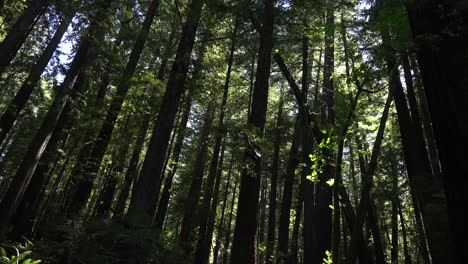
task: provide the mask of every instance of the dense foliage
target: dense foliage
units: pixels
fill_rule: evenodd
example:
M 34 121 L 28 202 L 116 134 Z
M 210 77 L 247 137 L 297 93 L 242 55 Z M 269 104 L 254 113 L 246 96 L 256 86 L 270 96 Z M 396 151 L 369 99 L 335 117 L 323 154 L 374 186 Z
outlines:
M 468 102 L 468 6 L 464 0 L 339 0 L 236 0 L 145 0 L 0 0 L 0 263 L 228 263 L 237 264 L 356 263 L 466 263 L 466 216 L 460 216 L 460 208 L 467 205 L 468 169 L 464 163 L 468 147 L 468 116 L 464 105 Z

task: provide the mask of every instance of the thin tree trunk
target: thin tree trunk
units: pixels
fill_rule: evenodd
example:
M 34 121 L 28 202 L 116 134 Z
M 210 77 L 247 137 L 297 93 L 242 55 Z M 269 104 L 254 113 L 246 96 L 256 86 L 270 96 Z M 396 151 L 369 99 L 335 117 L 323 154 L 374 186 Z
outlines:
M 291 241 L 291 251 L 288 257 L 288 264 L 295 264 L 299 263 L 298 253 L 299 245 L 300 224 L 302 219 L 302 213 L 304 201 L 304 178 L 302 178 L 298 188 L 297 195 L 295 213 L 295 217 L 292 234 Z M 303 171 L 309 171 L 304 168 Z
M 224 162 L 225 142 L 224 142 L 222 147 L 220 159 L 216 178 L 216 182 L 213 196 L 213 200 L 211 206 L 210 213 L 207 225 L 208 225 L 207 230 L 207 235 L 206 242 L 205 246 L 206 250 L 204 263 L 208 263 L 212 243 L 214 228 L 215 221 L 219 196 L 219 191 L 222 175 L 222 171 L 223 171 L 222 167 Z
M 20 89 L 13 100 L 9 105 L 0 119 L 0 143 L 2 143 L 6 136 L 10 131 L 19 114 L 24 107 L 38 81 L 40 80 L 40 77 L 59 44 L 71 21 L 73 15 L 65 17 L 57 28 L 56 32 L 43 52 L 35 64 L 31 68 L 27 78 L 23 83 Z
M 125 139 L 133 137 L 132 135 L 127 133 L 133 133 L 129 129 L 129 121 L 132 116 L 131 114 L 127 114 L 125 123 L 122 127 L 122 144 L 118 148 L 115 159 L 115 165 L 112 171 L 108 174 L 108 178 L 104 180 L 104 186 L 98 195 L 94 214 L 95 216 L 108 218 L 111 213 L 112 204 L 118 181 L 117 176 L 123 172 L 125 166 L 127 153 L 128 153 L 130 141 Z
M 377 165 L 378 157 L 384 134 L 385 127 L 392 99 L 392 92 L 390 89 L 382 115 L 373 148 L 370 161 L 367 167 L 362 160 L 361 168 L 362 176 L 361 198 L 357 208 L 356 217 L 350 243 L 347 262 L 351 264 L 355 264 L 354 263 L 359 253 L 359 248 L 364 242 L 362 232 L 362 228 L 364 221 L 365 214 L 368 210 L 371 197 L 370 196 L 370 192 L 373 182 L 373 178 Z
M 225 210 L 227 205 L 229 189 L 233 166 L 234 156 L 234 152 L 232 152 L 231 157 L 229 164 L 228 174 L 227 179 L 226 187 L 224 192 L 223 205 L 222 209 L 221 218 L 219 222 L 218 227 L 216 242 L 214 250 L 213 264 L 218 264 L 219 258 L 218 259 L 219 254 L 219 250 L 221 245 L 221 241 L 223 237 L 222 235 L 223 231 L 222 228 L 224 224 Z
M 257 256 L 256 237 L 258 223 L 257 219 L 261 174 L 261 148 L 249 136 L 247 139 L 247 148 L 245 154 L 245 164 L 250 169 L 244 169 L 241 178 L 241 186 L 238 203 L 238 209 L 236 221 L 231 258 L 231 263 L 237 263 L 252 264 L 256 263 Z M 268 99 L 268 91 L 271 63 L 271 56 L 273 44 L 273 18 L 274 0 L 266 0 L 264 8 L 263 27 L 261 33 L 255 85 L 253 91 L 252 109 L 250 114 L 248 123 L 257 129 L 256 136 L 263 137 Z
M 188 193 L 185 199 L 181 231 L 180 233 L 179 242 L 185 252 L 185 256 L 189 256 L 192 250 L 191 243 L 191 236 L 196 224 L 195 222 L 197 218 L 195 217 L 198 213 L 198 207 L 201 191 L 206 159 L 208 154 L 208 149 L 210 138 L 210 133 L 214 112 L 214 105 L 211 101 L 204 115 L 202 126 L 200 130 L 200 135 L 198 141 L 197 151 L 193 169 L 192 172 L 192 179 Z
M 204 264 L 208 262 L 208 260 L 211 243 L 207 238 L 211 234 L 207 233 L 208 217 L 209 216 L 211 200 L 213 195 L 213 185 L 218 169 L 218 161 L 220 153 L 221 144 L 225 134 L 224 121 L 229 89 L 230 81 L 235 49 L 238 24 L 238 22 L 236 18 L 233 32 L 228 62 L 228 66 L 224 85 L 223 96 L 218 119 L 218 130 L 215 135 L 213 153 L 208 174 L 208 178 L 200 208 L 199 216 L 200 222 L 199 235 L 197 243 L 197 248 L 195 252 L 194 263 L 197 264 Z
M 332 213 L 329 207 L 332 202 L 332 187 L 327 184 L 327 181 L 331 179 L 335 173 L 335 169 L 332 165 L 334 162 L 334 156 L 333 151 L 327 149 L 323 149 L 321 154 L 326 161 L 323 165 L 323 172 L 318 175 L 319 181 L 316 183 L 315 204 L 311 204 L 313 213 L 307 213 L 308 203 L 310 195 L 307 194 L 310 187 L 305 189 L 304 202 L 305 200 L 304 209 L 304 228 L 309 225 L 308 229 L 308 235 L 314 236 L 306 239 L 317 241 L 316 246 L 310 243 L 307 243 L 312 246 L 309 253 L 304 254 L 304 261 L 319 264 L 327 257 L 326 252 L 331 251 L 332 229 Z M 323 86 L 322 97 L 323 103 L 321 107 L 321 122 L 325 124 L 330 124 L 334 123 L 335 116 L 333 108 L 334 104 L 334 86 L 333 82 L 334 60 L 334 44 L 335 22 L 333 2 L 326 2 L 326 20 L 325 41 Z M 305 247 L 304 251 L 309 251 Z
M 192 104 L 192 96 L 189 94 L 185 103 L 185 107 L 182 116 L 172 156 L 172 161 L 168 170 L 169 174 L 167 175 L 163 190 L 159 201 L 154 223 L 157 228 L 162 229 L 168 206 L 172 187 L 177 170 L 181 151 L 183 146 L 188 121 Z
M 336 161 L 336 167 L 334 180 L 333 187 L 333 218 L 332 241 L 332 261 L 337 264 L 341 263 L 342 256 L 340 251 L 341 231 L 341 222 L 340 224 L 341 216 L 341 210 L 340 197 L 342 178 L 341 172 L 342 170 L 343 150 L 344 146 L 344 135 L 343 135 L 338 145 L 338 151 Z M 347 131 L 343 132 L 346 133 Z
M 72 219 L 77 219 L 86 205 L 88 198 L 92 190 L 94 179 L 99 170 L 101 162 L 111 138 L 112 132 L 126 95 L 129 89 L 131 80 L 134 74 L 146 41 L 157 10 L 159 6 L 159 0 L 153 0 L 150 5 L 144 21 L 133 47 L 128 61 L 121 78 L 117 87 L 117 93 L 113 98 L 108 111 L 104 122 L 101 128 L 98 136 L 92 147 L 90 156 L 84 160 L 79 160 L 77 166 L 82 169 L 77 176 L 77 185 L 73 195 L 72 202 L 68 211 L 68 216 Z
M 427 103 L 427 100 L 420 77 L 421 78 L 418 67 L 416 61 L 412 61 L 412 68 L 414 72 L 415 79 L 414 86 L 416 87 L 417 95 L 418 100 L 419 98 L 420 112 L 421 120 L 424 133 L 427 144 L 427 148 L 432 169 L 432 174 L 442 179 L 442 173 L 440 165 L 440 161 L 439 156 L 437 152 L 437 147 L 432 124 L 431 122 L 429 110 Z M 411 78 L 411 68 L 408 61 L 408 55 L 404 54 L 402 58 L 402 63 L 405 73 L 405 79 Z
M 407 238 L 406 227 L 403 214 L 402 212 L 401 203 L 399 199 L 398 202 L 398 211 L 402 228 L 403 243 L 405 264 L 412 264 L 411 255 L 409 254 L 408 243 Z
M 5 69 L 10 63 L 13 59 L 32 30 L 34 26 L 38 19 L 42 16 L 51 0 L 31 0 L 27 8 L 26 8 L 0 44 L 0 76 L 4 73 Z
M 288 259 L 289 230 L 290 212 L 291 207 L 293 183 L 294 183 L 295 169 L 299 162 L 298 155 L 300 132 L 302 123 L 300 115 L 299 113 L 296 117 L 292 141 L 287 168 L 286 177 L 283 189 L 283 199 L 281 205 L 280 219 L 278 235 L 278 246 L 277 263 L 285 263 Z M 302 38 L 302 95 L 305 102 L 307 102 L 309 83 L 309 74 L 308 57 L 309 49 L 308 44 L 309 40 L 305 33 Z M 296 261 L 298 256 L 292 256 Z M 295 249 L 297 252 L 297 244 L 295 244 Z M 303 23 L 307 24 L 306 19 Z
M 386 264 L 384 252 L 383 241 L 380 234 L 380 230 L 377 223 L 378 223 L 376 210 L 376 206 L 374 201 L 373 198 L 368 195 L 367 199 L 369 200 L 368 207 L 368 222 L 372 233 L 373 243 L 374 241 L 375 255 L 375 263 L 378 264 Z
M 268 182 L 266 178 L 263 178 L 261 181 L 260 199 L 259 204 L 259 211 L 258 215 L 259 219 L 259 222 L 257 230 L 257 237 L 258 237 L 255 242 L 257 248 L 261 245 L 265 245 L 265 235 L 266 223 L 266 219 L 267 191 Z M 257 254 L 256 259 L 257 263 L 264 263 L 265 255 L 263 252 L 261 252 Z
M 223 259 L 222 264 L 227 264 L 228 262 L 228 249 L 230 248 L 231 238 L 231 233 L 232 219 L 234 215 L 234 206 L 236 199 L 237 188 L 239 184 L 239 179 L 237 178 L 234 185 L 232 192 L 232 196 L 229 214 L 229 218 L 227 223 L 228 225 L 225 235 L 226 240 L 224 244 L 224 246 L 222 258 Z
M 273 263 L 274 255 L 273 257 L 273 252 L 275 252 L 276 228 L 276 212 L 277 190 L 277 186 L 279 170 L 279 159 L 281 140 L 281 135 L 282 131 L 281 127 L 283 122 L 283 101 L 282 90 L 279 92 L 281 93 L 278 108 L 277 121 L 275 129 L 274 140 L 274 151 L 273 156 L 271 178 L 270 187 L 269 204 L 268 227 L 267 239 L 266 258 L 266 263 L 269 264 Z
M 149 128 L 151 116 L 150 113 L 146 113 L 143 117 L 143 120 L 139 129 L 134 145 L 132 154 L 128 168 L 124 177 L 124 182 L 120 188 L 120 192 L 117 198 L 116 206 L 114 210 L 114 216 L 118 217 L 123 215 L 125 211 L 126 205 L 127 200 L 130 195 L 131 187 L 132 183 L 135 183 L 135 180 L 138 173 L 137 167 L 141 152 L 143 148 L 144 143 L 148 128 Z M 155 98 L 152 94 L 150 98 Z
M 398 264 L 398 216 L 399 200 L 398 177 L 397 166 L 396 161 L 393 157 L 391 161 L 392 185 L 392 194 L 393 196 L 391 201 L 392 205 L 391 228 L 391 233 L 392 237 L 391 242 L 391 264 Z
M 357 183 L 356 178 L 354 155 L 353 147 L 350 143 L 349 147 L 350 159 L 350 173 L 354 199 L 354 205 L 357 206 L 358 204 L 358 200 L 359 188 Z
M 3 213 L 0 219 L 2 229 L 0 233 L 3 233 L 10 223 L 11 216 L 15 214 L 16 210 L 31 179 L 38 163 L 43 153 L 54 130 L 61 113 L 70 96 L 70 93 L 78 76 L 92 61 L 94 56 L 91 52 L 96 52 L 95 42 L 94 37 L 102 35 L 101 30 L 97 24 L 94 22 L 90 25 L 88 34 L 91 36 L 83 39 L 63 82 L 49 110 L 49 111 L 26 153 L 21 164 L 0 204 L 0 208 Z M 99 11 L 97 16 L 103 16 Z M 108 8 L 104 8 L 103 11 Z
M 290 215 L 291 208 L 292 202 L 293 188 L 295 175 L 295 170 L 299 162 L 299 151 L 300 135 L 301 125 L 300 116 L 296 115 L 294 130 L 292 137 L 292 141 L 288 161 L 286 167 L 285 179 L 284 183 L 279 222 L 278 237 L 278 243 L 277 264 L 284 264 L 287 260 L 289 254 L 288 250 L 289 244 L 289 237 Z
M 150 124 L 152 113 L 150 111 L 145 113 L 133 148 L 133 152 L 130 161 L 129 166 L 124 177 L 124 181 L 121 187 L 114 212 L 114 216 L 122 216 L 125 211 L 127 201 L 131 191 L 131 185 L 136 183 L 136 177 L 138 174 L 137 168 L 140 157 L 147 132 Z M 174 22 L 173 27 L 167 43 L 161 64 L 157 74 L 157 80 L 163 81 L 164 76 L 169 58 L 173 49 L 172 45 L 176 37 L 177 29 Z M 151 87 L 150 96 L 150 102 L 159 101 L 156 97 L 156 91 L 154 91 L 154 87 Z
M 28 236 L 32 234 L 34 223 L 34 219 L 37 218 L 39 212 L 38 207 L 44 195 L 45 189 L 52 173 L 50 164 L 57 155 L 57 150 L 59 146 L 59 142 L 63 139 L 64 142 L 67 137 L 63 131 L 73 122 L 70 117 L 70 111 L 73 109 L 72 102 L 78 94 L 84 91 L 88 87 L 86 74 L 83 72 L 78 77 L 74 85 L 70 100 L 66 104 L 59 118 L 56 126 L 48 143 L 33 175 L 30 183 L 26 189 L 25 194 L 22 199 L 13 222 L 15 223 L 11 238 L 18 241 L 20 235 Z

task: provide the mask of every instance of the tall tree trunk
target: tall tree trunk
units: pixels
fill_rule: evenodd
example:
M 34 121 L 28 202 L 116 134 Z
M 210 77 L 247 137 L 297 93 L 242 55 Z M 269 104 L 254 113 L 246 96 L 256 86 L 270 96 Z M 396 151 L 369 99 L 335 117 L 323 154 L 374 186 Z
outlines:
M 373 182 L 373 178 L 377 165 L 378 157 L 384 134 L 385 127 L 392 99 L 392 90 L 390 90 L 382 115 L 372 151 L 371 158 L 367 167 L 365 164 L 364 159 L 360 158 L 362 179 L 361 196 L 357 209 L 355 221 L 350 243 L 347 261 L 352 264 L 354 263 L 360 251 L 359 250 L 360 246 L 365 242 L 362 232 L 362 228 L 364 221 L 365 214 L 369 211 L 370 196 L 370 192 Z
M 417 95 L 418 100 L 419 98 L 420 109 L 420 113 L 422 125 L 424 132 L 425 138 L 427 142 L 427 148 L 432 169 L 432 173 L 439 178 L 442 178 L 442 171 L 441 171 L 439 155 L 438 155 L 436 142 L 430 116 L 426 95 L 424 91 L 420 73 L 417 65 L 413 58 L 412 64 L 410 67 L 408 60 L 408 55 L 404 54 L 402 57 L 402 63 L 405 73 L 405 79 L 412 78 L 411 69 L 413 69 L 415 78 L 414 86 L 416 87 Z
M 302 220 L 302 215 L 304 200 L 304 177 L 302 177 L 301 182 L 298 187 L 295 212 L 295 217 L 292 234 L 291 241 L 291 251 L 288 257 L 288 264 L 295 264 L 299 263 L 298 253 L 299 245 L 300 224 Z M 309 172 L 304 167 L 303 170 Z
M 140 176 L 135 187 L 135 192 L 132 196 L 128 215 L 136 219 L 138 215 L 147 217 L 149 222 L 153 215 L 152 206 L 157 198 L 155 195 L 160 186 L 160 177 L 163 167 L 162 167 L 167 149 L 170 135 L 179 105 L 180 99 L 184 91 L 184 87 L 189 64 L 190 57 L 194 43 L 196 33 L 200 19 L 204 0 L 192 0 L 179 44 L 174 63 L 167 84 L 165 93 L 163 97 L 159 113 L 156 120 Z
M 172 161 L 168 169 L 169 173 L 166 177 L 166 179 L 162 193 L 158 205 L 154 223 L 157 228 L 162 229 L 168 206 L 172 187 L 177 170 L 178 164 L 184 141 L 188 121 L 192 104 L 192 96 L 189 94 L 185 103 L 185 107 L 182 115 L 174 148 L 172 156 Z
M 411 255 L 409 254 L 408 243 L 407 238 L 406 227 L 403 214 L 402 212 L 401 203 L 399 199 L 398 202 L 398 211 L 402 228 L 403 244 L 404 250 L 404 254 L 405 264 L 412 264 Z
M 434 262 L 439 263 L 443 262 L 450 258 L 450 254 L 449 225 L 446 210 L 446 202 L 442 187 L 437 178 L 432 175 L 427 153 L 422 141 L 418 135 L 413 121 L 410 116 L 400 79 L 399 73 L 396 69 L 396 62 L 395 58 L 391 56 L 386 57 L 388 69 L 391 76 L 391 85 L 395 95 L 395 104 L 397 112 L 400 132 L 402 140 L 405 161 L 408 171 L 408 175 L 413 184 L 416 196 L 422 216 L 427 238 L 429 243 L 430 253 Z
M 224 85 L 223 96 L 218 119 L 218 130 L 215 135 L 213 153 L 208 174 L 207 182 L 200 208 L 199 217 L 200 222 L 199 235 L 197 243 L 197 248 L 195 252 L 194 263 L 199 264 L 204 264 L 208 262 L 209 252 L 212 243 L 206 237 L 211 236 L 207 231 L 208 219 L 213 191 L 213 185 L 218 169 L 218 163 L 220 152 L 221 144 L 225 134 L 224 121 L 229 89 L 232 67 L 236 42 L 236 38 L 238 26 L 238 20 L 236 19 L 233 32 L 228 62 L 228 66 Z
M 371 198 L 370 195 L 365 199 L 369 199 L 367 215 L 368 215 L 368 221 L 372 234 L 373 241 L 374 243 L 375 259 L 375 263 L 378 264 L 384 264 L 386 263 L 385 259 L 383 241 L 380 234 L 380 229 L 379 229 L 377 216 L 376 207 L 375 203 L 372 197 Z
M 416 41 L 418 58 L 425 90 L 428 101 L 443 173 L 443 181 L 447 198 L 448 212 L 450 224 L 450 236 L 451 244 L 445 245 L 453 250 L 444 252 L 441 261 L 456 263 L 468 263 L 468 256 L 464 251 L 468 246 L 468 232 L 465 225 L 468 220 L 467 215 L 460 215 L 459 208 L 463 207 L 468 199 L 468 195 L 466 191 L 468 187 L 468 167 L 465 166 L 468 147 L 468 117 L 465 113 L 466 104 L 468 100 L 467 90 L 468 76 L 468 60 L 466 60 L 466 51 L 468 40 L 468 34 L 466 30 L 468 26 L 468 8 L 463 0 L 446 1 L 414 0 L 406 3 L 410 22 L 413 34 Z M 429 36 L 436 36 L 437 40 L 435 41 Z M 438 261 L 437 257 L 434 261 Z
M 218 264 L 219 260 L 218 255 L 219 257 L 219 250 L 221 245 L 221 241 L 223 237 L 223 232 L 222 228 L 225 223 L 224 220 L 225 216 L 225 212 L 228 201 L 228 196 L 231 178 L 233 166 L 234 157 L 234 153 L 232 150 L 231 158 L 229 164 L 228 174 L 227 178 L 226 187 L 224 193 L 223 204 L 221 216 L 218 226 L 217 236 L 214 251 L 213 264 Z
M 333 223 L 332 236 L 332 261 L 337 264 L 341 263 L 342 256 L 340 251 L 341 233 L 341 206 L 340 202 L 342 177 L 341 173 L 342 171 L 342 164 L 343 156 L 344 140 L 345 136 L 343 134 L 338 144 L 338 150 L 336 158 L 336 167 L 334 179 L 333 184 Z M 346 133 L 347 131 L 342 132 Z
M 222 173 L 222 167 L 224 162 L 225 142 L 224 142 L 221 150 L 221 154 L 218 167 L 215 187 L 213 195 L 213 199 L 210 210 L 210 213 L 207 225 L 207 235 L 206 241 L 204 246 L 206 250 L 204 254 L 204 263 L 208 263 L 208 259 L 209 259 L 212 242 L 216 215 L 219 196 L 219 190 L 221 181 Z
M 383 44 L 387 51 L 384 58 L 387 65 L 387 70 L 389 74 L 391 88 L 394 92 L 394 96 L 403 148 L 405 162 L 408 172 L 410 182 L 413 186 L 422 216 L 432 260 L 436 263 L 441 263 L 451 259 L 452 256 L 458 256 L 451 253 L 449 226 L 447 211 L 446 197 L 442 185 L 437 177 L 433 175 L 425 146 L 421 136 L 418 132 L 417 125 L 410 115 L 407 104 L 398 69 L 398 64 L 395 51 L 391 48 L 390 28 L 382 28 L 380 32 Z M 392 3 L 384 1 L 377 1 L 377 7 L 384 8 Z
M 292 198 L 292 193 L 294 181 L 295 170 L 299 162 L 298 154 L 300 133 L 302 122 L 301 124 L 300 113 L 296 117 L 291 147 L 288 160 L 285 180 L 283 189 L 283 193 L 281 206 L 279 227 L 278 234 L 278 244 L 277 263 L 285 263 L 288 259 L 289 229 L 290 213 Z M 305 101 L 307 101 L 309 85 L 309 80 L 308 76 L 309 74 L 308 57 L 309 49 L 308 44 L 309 40 L 306 34 L 303 34 L 302 41 L 302 95 Z M 306 18 L 304 23 L 307 24 Z M 302 210 L 302 203 L 301 205 L 301 212 Z M 297 250 L 297 243 L 296 248 Z
M 226 230 L 225 236 L 226 242 L 225 240 L 222 258 L 223 259 L 222 264 L 227 264 L 228 262 L 228 250 L 230 247 L 231 239 L 231 235 L 232 219 L 234 215 L 234 206 L 236 199 L 236 195 L 239 183 L 239 179 L 237 177 L 234 186 L 232 190 L 232 196 L 230 208 L 229 213 L 230 211 L 229 216 L 227 224 L 228 226 Z
M 350 169 L 351 183 L 353 191 L 354 201 L 354 205 L 357 206 L 359 197 L 358 199 L 359 188 L 356 179 L 355 163 L 354 149 L 352 145 L 350 143 L 349 147 L 350 159 Z
M 115 163 L 114 167 L 108 175 L 107 179 L 104 180 L 104 186 L 98 195 L 98 198 L 96 202 L 94 215 L 99 217 L 103 217 L 108 218 L 111 213 L 112 204 L 118 181 L 118 175 L 122 173 L 124 169 L 126 161 L 126 158 L 129 148 L 130 141 L 125 139 L 132 137 L 131 132 L 128 125 L 129 121 L 132 115 L 128 113 L 125 123 L 122 128 L 122 144 L 118 148 L 115 159 Z
M 260 186 L 261 174 L 261 148 L 248 136 L 244 162 L 249 169 L 243 169 L 241 179 L 241 186 L 238 203 L 238 209 L 231 256 L 231 263 L 239 263 L 252 264 L 256 263 L 257 250 L 256 246 L 257 218 Z M 271 61 L 271 56 L 273 44 L 273 18 L 274 0 L 265 0 L 263 19 L 263 26 L 260 38 L 260 42 L 255 85 L 253 92 L 252 109 L 250 114 L 248 123 L 255 127 L 257 136 L 262 137 L 264 132 L 266 114 L 268 99 L 268 91 Z
M 98 136 L 92 147 L 90 156 L 84 160 L 79 160 L 77 166 L 82 170 L 74 177 L 78 177 L 77 181 L 77 185 L 74 191 L 72 202 L 68 211 L 68 216 L 72 219 L 77 219 L 86 205 L 88 198 L 92 190 L 94 179 L 99 170 L 101 162 L 110 140 L 114 126 L 125 98 L 130 86 L 131 80 L 134 74 L 146 41 L 157 10 L 159 6 L 159 0 L 153 0 L 150 5 L 144 21 L 133 47 L 128 61 L 121 78 L 117 87 L 117 93 L 113 98 L 108 111 L 104 122 L 101 128 Z
M 271 178 L 270 187 L 269 204 L 268 227 L 267 239 L 266 258 L 266 263 L 269 264 L 273 263 L 274 255 L 273 257 L 273 252 L 275 252 L 276 230 L 276 210 L 277 190 L 277 186 L 279 170 L 279 159 L 281 140 L 281 134 L 282 130 L 281 128 L 283 121 L 283 101 L 282 90 L 279 92 L 281 93 L 278 108 L 277 121 L 275 129 L 274 140 L 274 151 L 273 156 Z
M 27 237 L 32 234 L 35 218 L 37 218 L 39 213 L 38 208 L 44 196 L 44 192 L 52 173 L 50 164 L 57 155 L 57 151 L 60 141 L 66 141 L 67 136 L 64 132 L 73 121 L 70 117 L 70 113 L 73 107 L 72 102 L 78 94 L 84 91 L 88 87 L 86 74 L 83 71 L 77 78 L 71 94 L 71 99 L 66 104 L 59 118 L 55 128 L 41 158 L 33 175 L 30 183 L 27 188 L 15 215 L 14 220 L 15 225 L 11 235 L 11 239 L 18 240 L 22 234 Z
M 125 174 L 124 178 L 124 182 L 120 188 L 120 192 L 117 198 L 116 206 L 114 210 L 114 216 L 116 217 L 124 215 L 127 200 L 130 195 L 131 187 L 132 183 L 135 183 L 136 176 L 138 175 L 138 168 L 137 168 L 141 152 L 143 148 L 144 143 L 148 128 L 149 128 L 151 118 L 151 114 L 149 112 L 145 113 L 134 144 L 133 149 L 132 155 L 130 159 L 129 165 Z M 154 98 L 154 91 L 150 98 Z
M 37 20 L 41 17 L 48 5 L 52 1 L 48 0 L 31 0 L 27 8 L 26 8 L 0 44 L 0 76 L 4 73 L 5 69 L 10 63 L 14 58 L 18 51 L 21 47 L 32 30 Z
M 265 239 L 266 219 L 267 191 L 268 182 L 266 178 L 261 179 L 261 185 L 259 207 L 258 218 L 259 216 L 259 222 L 257 230 L 257 235 L 256 246 L 258 249 L 259 245 L 265 245 Z M 257 263 L 264 263 L 265 256 L 264 252 L 260 252 L 257 256 L 256 261 L 257 259 Z
M 393 157 L 391 161 L 392 185 L 392 194 L 393 196 L 391 201 L 392 205 L 391 228 L 391 236 L 392 234 L 391 241 L 391 264 L 398 264 L 398 217 L 399 199 L 398 178 L 397 165 L 396 161 Z
M 1 234 L 6 230 L 10 222 L 12 216 L 15 212 L 32 177 L 38 163 L 45 149 L 54 130 L 61 113 L 70 96 L 70 93 L 79 74 L 92 62 L 94 55 L 91 53 L 96 51 L 95 37 L 102 35 L 100 27 L 94 21 L 89 27 L 89 36 L 84 38 L 81 42 L 77 52 L 61 86 L 42 124 L 23 159 L 21 164 L 14 177 L 5 195 L 0 203 L 0 208 L 3 213 L 0 218 Z M 102 8 L 96 16 L 101 17 L 105 16 L 102 12 L 109 8 Z
M 130 197 L 130 193 L 131 185 L 136 183 L 136 177 L 138 174 L 137 168 L 147 132 L 150 124 L 151 118 L 154 113 L 151 111 L 146 111 L 143 117 L 137 136 L 128 168 L 124 177 L 124 181 L 120 189 L 120 192 L 117 198 L 116 206 L 114 210 L 114 216 L 122 216 L 125 210 L 128 197 Z M 163 81 L 167 66 L 167 63 L 173 49 L 172 45 L 176 37 L 177 29 L 174 22 L 173 27 L 166 45 L 164 54 L 157 75 L 157 80 Z M 159 101 L 156 97 L 156 91 L 154 91 L 154 87 L 150 87 L 150 102 Z
M 291 208 L 292 202 L 293 188 L 295 175 L 295 170 L 299 162 L 299 150 L 301 123 L 299 114 L 297 115 L 295 121 L 294 131 L 292 137 L 292 141 L 286 168 L 285 178 L 284 182 L 281 206 L 280 216 L 279 220 L 278 239 L 278 244 L 277 263 L 282 264 L 286 262 L 288 257 L 289 237 L 290 215 Z
M 48 63 L 59 44 L 71 21 L 73 14 L 64 18 L 58 27 L 54 35 L 45 49 L 35 64 L 31 68 L 27 78 L 23 83 L 20 89 L 13 100 L 9 105 L 0 119 L 0 143 L 2 143 L 6 136 L 10 131 L 19 114 L 24 107 L 38 81 L 39 81 L 41 75 L 45 69 Z
M 304 261 L 318 264 L 322 263 L 323 259 L 327 257 L 325 252 L 331 251 L 332 213 L 329 207 L 332 203 L 332 187 L 327 184 L 327 181 L 331 179 L 335 173 L 335 169 L 332 164 L 334 163 L 334 155 L 332 150 L 324 149 L 322 154 L 326 162 L 323 166 L 323 172 L 318 175 L 319 182 L 316 184 L 315 203 L 313 206 L 313 214 L 304 214 L 304 220 L 305 226 L 310 225 L 313 230 L 313 238 L 308 238 L 318 241 L 317 246 L 312 252 L 304 256 Z M 334 82 L 333 78 L 334 64 L 334 44 L 335 22 L 334 9 L 332 1 L 328 1 L 326 11 L 325 49 L 324 56 L 323 90 L 322 99 L 324 103 L 321 108 L 321 122 L 325 124 L 333 124 L 335 119 L 334 108 Z M 306 211 L 309 195 L 305 194 L 305 209 Z M 306 192 L 310 188 L 305 188 Z
M 181 246 L 185 252 L 185 256 L 188 256 L 192 252 L 191 236 L 196 224 L 195 222 L 197 218 L 194 216 L 198 214 L 198 206 L 200 197 L 203 178 L 204 175 L 205 163 L 208 153 L 208 149 L 210 138 L 210 133 L 214 112 L 214 105 L 211 101 L 204 115 L 202 126 L 200 130 L 200 135 L 198 141 L 196 156 L 192 173 L 192 179 L 188 193 L 185 199 L 184 207 L 184 211 L 181 230 L 179 240 Z

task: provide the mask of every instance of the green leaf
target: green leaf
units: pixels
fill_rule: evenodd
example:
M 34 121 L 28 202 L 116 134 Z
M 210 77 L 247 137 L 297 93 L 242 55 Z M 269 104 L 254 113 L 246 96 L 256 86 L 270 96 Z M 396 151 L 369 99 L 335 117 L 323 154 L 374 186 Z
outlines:
M 312 182 L 316 182 L 318 179 L 318 175 L 316 171 L 312 171 L 311 175 L 309 175 L 305 178 L 311 181 Z
M 4 250 L 5 249 L 0 247 L 0 256 L 2 257 L 6 257 L 6 251 Z
M 332 179 L 334 178 L 330 179 L 327 181 L 326 182 L 329 186 L 333 186 L 334 184 L 334 179 Z
M 10 259 L 5 256 L 1 256 L 0 259 L 0 263 L 5 264 L 9 264 L 11 263 Z
M 24 258 L 28 255 L 32 253 L 32 251 L 25 251 L 19 255 L 18 260 L 20 260 Z

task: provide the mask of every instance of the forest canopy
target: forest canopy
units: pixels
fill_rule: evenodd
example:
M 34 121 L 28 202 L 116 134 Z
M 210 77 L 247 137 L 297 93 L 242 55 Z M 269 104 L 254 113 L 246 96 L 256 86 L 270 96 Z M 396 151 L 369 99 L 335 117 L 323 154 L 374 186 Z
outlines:
M 230 264 L 415 263 L 468 263 L 467 215 L 463 213 L 468 197 L 468 112 L 468 2 L 463 0 L 129 0 L 0 0 L 0 263 L 159 263 Z

